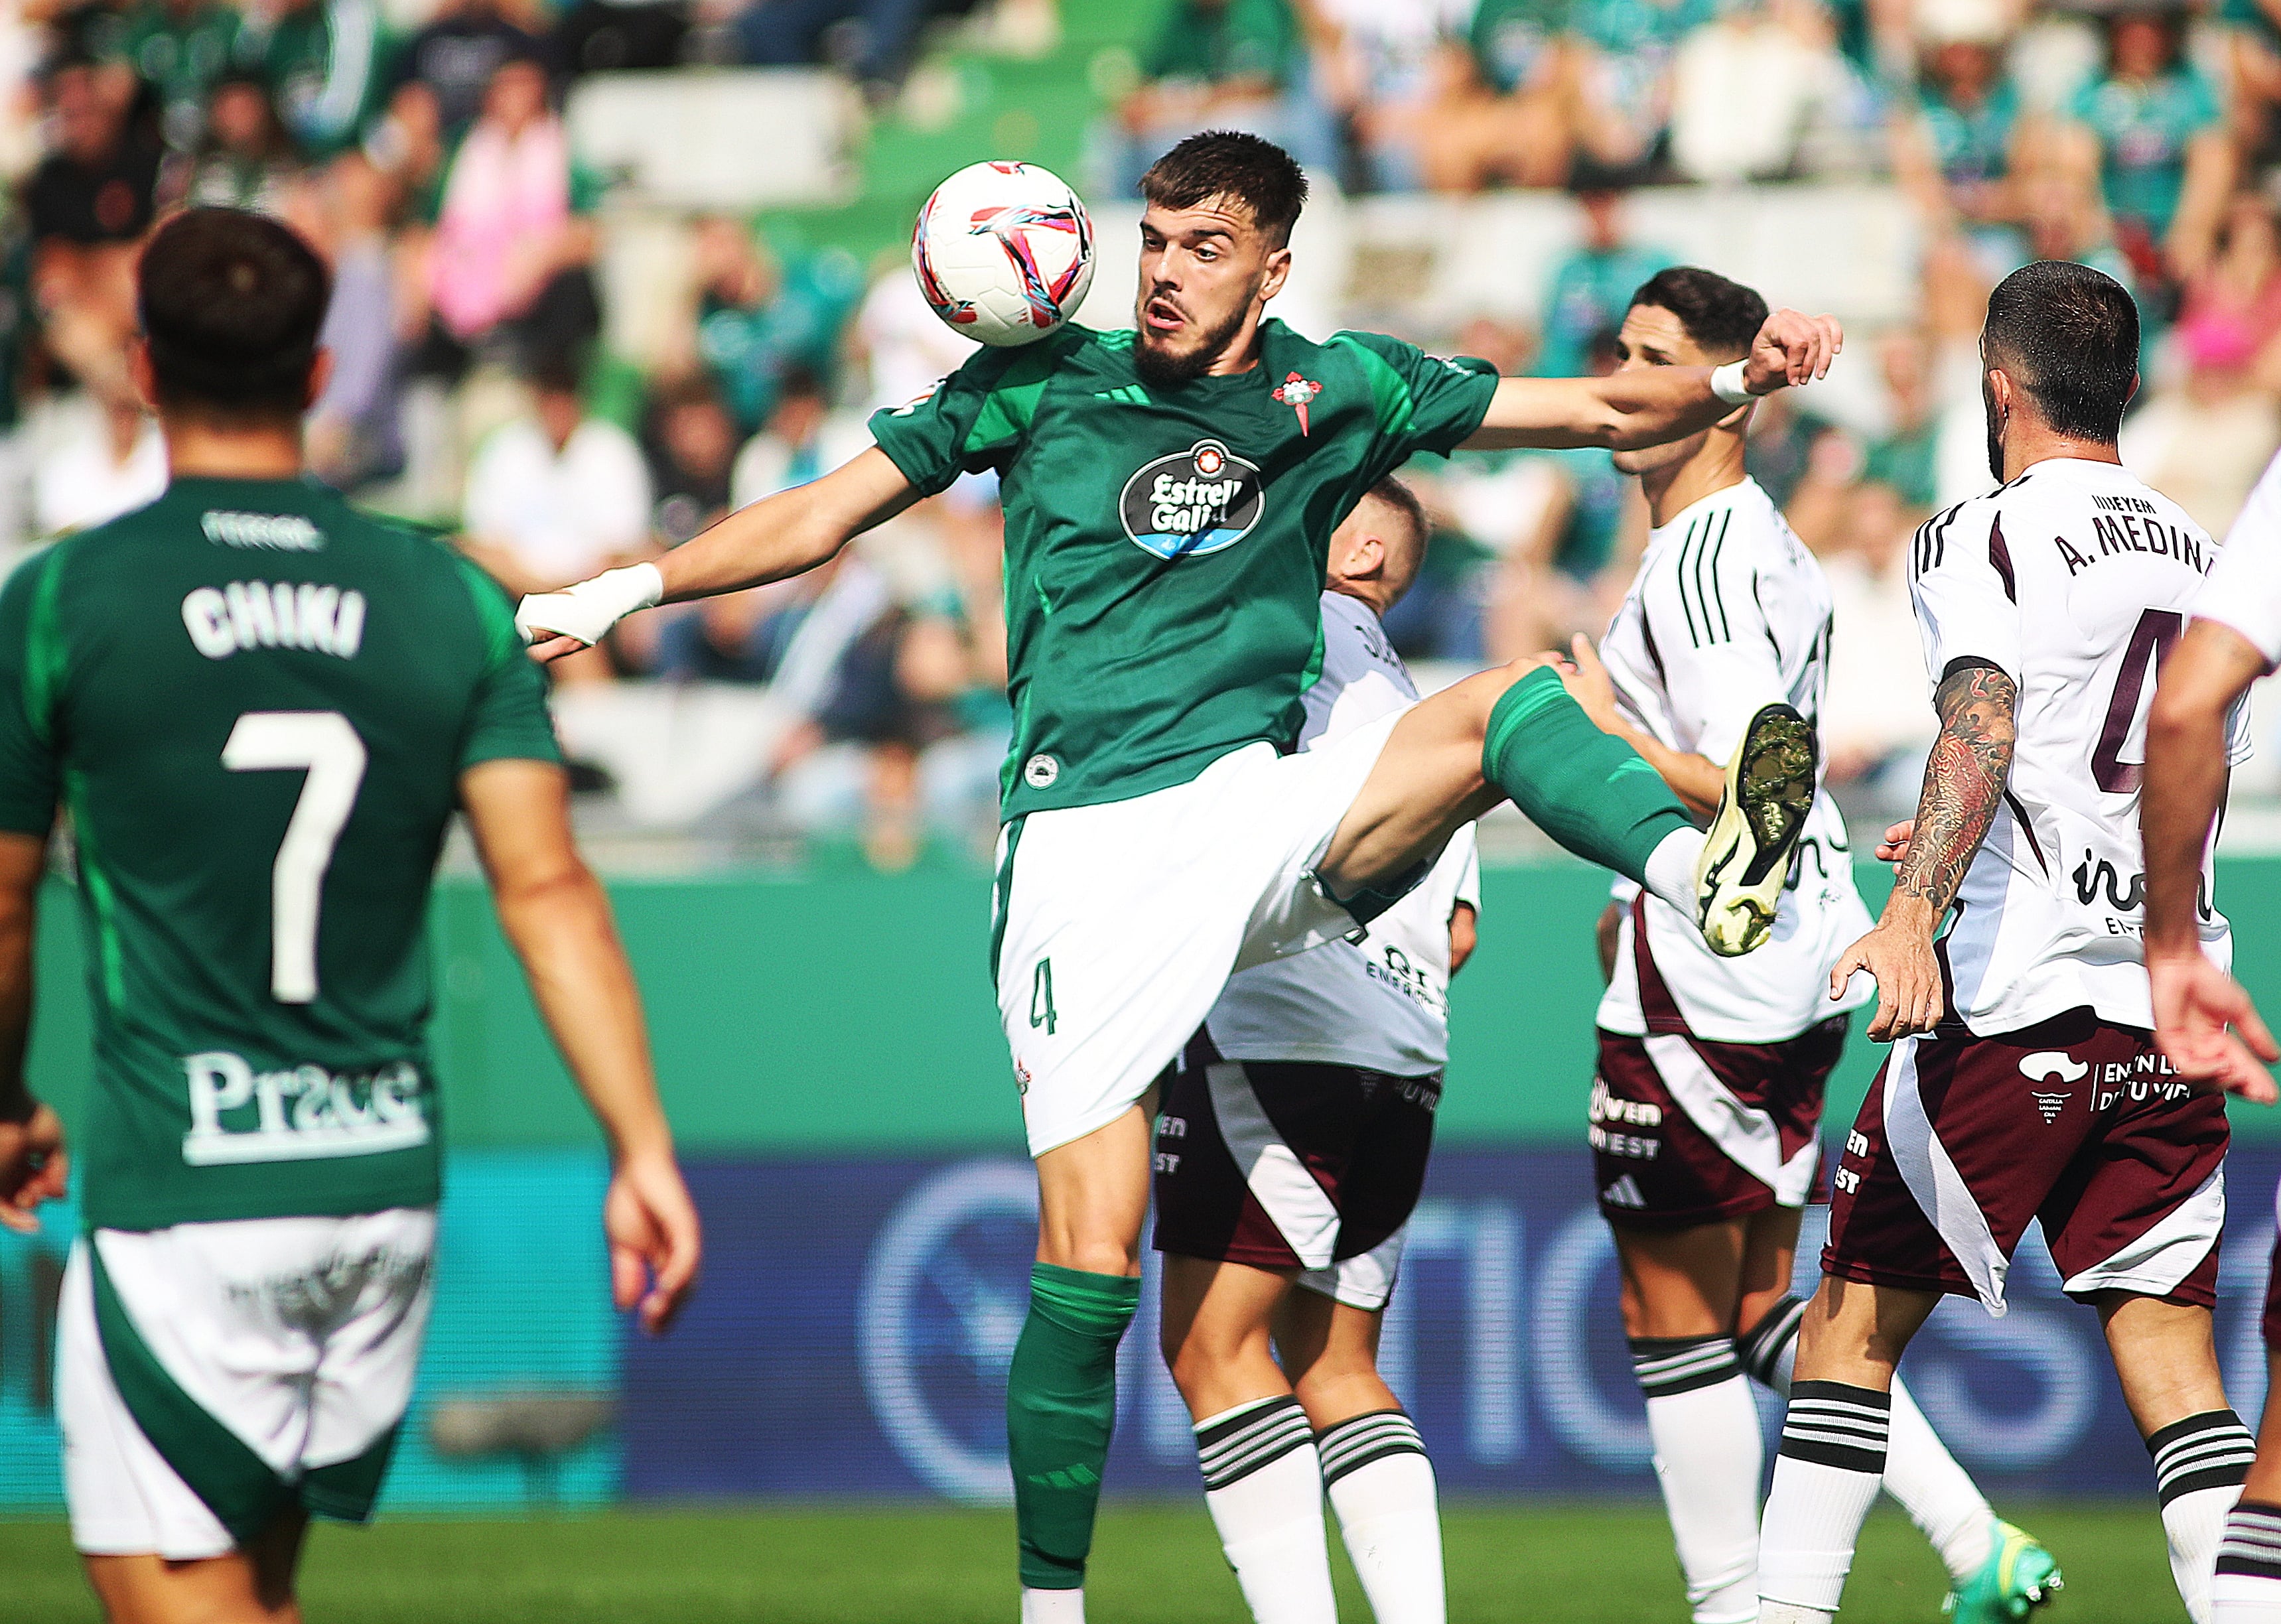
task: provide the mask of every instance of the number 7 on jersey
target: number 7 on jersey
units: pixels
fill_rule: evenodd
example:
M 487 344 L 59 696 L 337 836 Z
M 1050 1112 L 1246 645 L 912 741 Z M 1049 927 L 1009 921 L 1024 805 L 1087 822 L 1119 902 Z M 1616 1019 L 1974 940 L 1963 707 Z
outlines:
M 240 715 L 221 754 L 222 766 L 232 772 L 300 769 L 307 774 L 272 867 L 272 995 L 280 1003 L 304 1004 L 313 1002 L 319 991 L 316 949 L 323 879 L 359 792 L 368 754 L 350 722 L 338 712 L 251 712 Z

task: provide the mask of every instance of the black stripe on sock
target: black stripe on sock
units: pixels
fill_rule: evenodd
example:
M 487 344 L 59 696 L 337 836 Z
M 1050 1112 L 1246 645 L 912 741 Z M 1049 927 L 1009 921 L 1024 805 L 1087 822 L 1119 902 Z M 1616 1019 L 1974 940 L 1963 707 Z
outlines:
M 1628 1338 L 1635 1375 L 1643 1394 L 1649 1398 L 1671 1396 L 1713 1386 L 1740 1373 L 1732 1341 L 1727 1337 L 1716 1335 L 1693 1338 Z
M 1200 1465 L 1208 1491 L 1224 1489 L 1312 1442 L 1312 1434 L 1296 1396 L 1286 1395 L 1195 1429 Z
M 1830 1381 L 1794 1382 L 1779 1452 L 1793 1458 L 1844 1470 L 1882 1475 L 1885 1466 L 1890 1425 L 1891 1394 Z
M 2281 1581 L 2281 1505 L 2243 1500 L 2230 1513 L 2217 1556 L 2215 1572 Z
M 1403 1411 L 1395 1410 L 1369 1412 L 1339 1422 L 1317 1435 L 1317 1446 L 1326 1488 L 1365 1465 L 1395 1455 L 1411 1452 L 1424 1457 L 1427 1452 L 1413 1421 Z
M 2255 1458 L 2254 1441 L 2233 1410 L 2225 1409 L 2193 1414 L 2159 1430 L 2145 1441 L 2155 1465 L 2159 1503 L 2166 1506 L 2184 1494 L 2241 1485 Z
M 1736 1340 L 1737 1359 L 1746 1373 L 1754 1380 L 1770 1388 L 1777 1383 L 1780 1357 L 1795 1337 L 1807 1304 L 1795 1295 L 1787 1295 L 1773 1305 L 1754 1326 Z

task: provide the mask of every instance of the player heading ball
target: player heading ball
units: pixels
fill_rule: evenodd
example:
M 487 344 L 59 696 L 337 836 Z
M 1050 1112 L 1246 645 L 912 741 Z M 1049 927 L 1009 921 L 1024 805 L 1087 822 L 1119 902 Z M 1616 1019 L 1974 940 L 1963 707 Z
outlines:
M 1705 429 L 1749 398 L 1822 374 L 1840 341 L 1835 321 L 1776 312 L 1737 362 L 1594 380 L 1500 379 L 1484 361 L 1436 358 L 1389 336 L 1347 332 L 1317 344 L 1266 314 L 1288 276 L 1305 180 L 1287 152 L 1251 135 L 1211 131 L 1180 143 L 1144 179 L 1133 329 L 1105 334 L 1070 326 L 1023 348 L 983 350 L 924 398 L 871 418 L 876 445 L 826 476 L 744 509 L 662 559 L 525 601 L 519 616 L 543 658 L 599 641 L 620 616 L 653 603 L 730 592 L 814 568 L 868 529 L 974 470 L 999 470 L 1004 506 L 1009 689 L 1017 721 L 1005 771 L 991 966 L 1040 1191 L 1040 1236 L 1029 1315 L 1009 1373 L 1009 1427 L 1026 1617 L 1081 1619 L 1083 1577 L 1114 1410 L 1115 1351 L 1137 1304 L 1155 1082 L 1203 1022 L 1232 971 L 1349 934 L 1410 891 L 1460 827 L 1509 797 L 1569 849 L 1627 874 L 1688 912 L 1727 951 L 1745 951 L 1773 916 L 1812 775 L 1812 736 L 1785 707 L 1747 732 L 1736 757 L 1753 765 L 1705 837 L 1632 749 L 1595 729 L 1550 671 L 1518 665 L 1480 675 L 1310 751 L 1290 754 L 1323 634 L 1320 599 L 1332 532 L 1379 481 L 1422 450 L 1655 444 Z M 1210 515 L 1128 498 L 1158 478 L 1229 488 Z
M 618 1303 L 662 1328 L 694 1278 L 700 1237 L 652 1078 L 638 995 L 599 887 L 576 855 L 545 696 L 499 588 L 446 545 L 365 515 L 302 476 L 300 418 L 322 385 L 327 271 L 298 237 L 260 215 L 212 208 L 181 214 L 153 236 L 138 270 L 143 332 L 131 369 L 165 429 L 172 480 L 159 501 L 35 557 L 0 591 L 0 1220 L 28 1229 L 35 1204 L 64 1193 L 63 1135 L 23 1076 L 35 905 L 58 812 L 72 820 L 89 947 L 95 1050 L 81 1215 L 60 1304 L 58 1402 L 73 1537 L 109 1616 L 142 1621 L 286 1616 L 307 1516 L 368 1517 L 411 1390 L 430 1299 L 440 1153 L 436 1081 L 423 1032 L 432 994 L 423 940 L 428 894 L 448 818 L 466 813 L 509 941 L 615 1158 L 603 1217 Z

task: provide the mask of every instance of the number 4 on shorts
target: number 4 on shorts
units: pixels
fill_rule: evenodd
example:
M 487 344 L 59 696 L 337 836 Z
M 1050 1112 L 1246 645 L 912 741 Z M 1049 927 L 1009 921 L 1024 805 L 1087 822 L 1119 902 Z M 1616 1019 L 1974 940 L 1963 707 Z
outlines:
M 1052 968 L 1049 955 L 1038 961 L 1033 971 L 1032 988 L 1029 1022 L 1033 1030 L 1042 1025 L 1049 1035 L 1053 1035 L 1056 1028 L 1057 1014 L 1055 1007 Z

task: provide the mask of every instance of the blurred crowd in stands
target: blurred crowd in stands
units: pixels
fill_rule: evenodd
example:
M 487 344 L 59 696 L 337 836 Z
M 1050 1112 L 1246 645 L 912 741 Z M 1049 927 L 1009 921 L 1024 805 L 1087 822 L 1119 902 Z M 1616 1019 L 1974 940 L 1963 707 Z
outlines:
M 333 263 L 332 376 L 308 424 L 321 476 L 376 507 L 437 525 L 515 592 L 551 588 L 685 540 L 727 511 L 812 476 L 862 446 L 867 411 L 918 395 L 967 349 L 926 311 L 904 266 L 725 214 L 680 218 L 663 336 L 637 360 L 604 343 L 608 184 L 575 151 L 561 109 L 583 74 L 708 65 L 814 66 L 842 75 L 888 121 L 944 47 L 1049 58 L 1068 23 L 1051 1 L 815 0 L 4 0 L 0 37 L 0 545 L 17 553 L 140 504 L 164 483 L 163 447 L 127 381 L 133 257 L 155 218 L 192 203 L 264 209 L 301 228 Z M 1904 806 L 1929 730 L 1900 560 L 1915 524 L 1985 483 L 1973 342 L 1989 286 L 2032 257 L 2082 259 L 2125 281 L 2146 316 L 2145 384 L 2125 435 L 2131 463 L 2221 533 L 2281 437 L 2281 0 L 2070 7 L 2019 0 L 1160 0 L 1138 49 L 1100 50 L 1071 73 L 1097 112 L 1081 181 L 1096 201 L 1130 197 L 1141 167 L 1185 132 L 1232 125 L 1273 135 L 1345 193 L 1565 189 L 1578 229 L 1526 321 L 1496 316 L 1404 336 L 1545 375 L 1605 369 L 1629 291 L 1673 257 L 1633 229 L 1626 194 L 1642 186 L 1849 181 L 1891 186 L 1914 215 L 1919 297 L 1909 320 L 1855 336 L 1850 365 L 1875 367 L 1867 408 L 1821 417 L 1813 397 L 1760 407 L 1752 468 L 1829 569 L 1840 608 L 1828 730 L 1833 771 L 1857 806 Z M 933 830 L 987 824 L 1007 728 L 995 486 L 971 477 L 807 579 L 629 622 L 610 646 L 558 667 L 564 731 L 588 785 L 623 790 L 662 727 L 655 695 L 765 691 L 767 724 L 719 734 L 749 759 L 715 785 L 799 828 L 853 830 L 882 866 L 911 862 Z M 1464 665 L 1531 653 L 1603 627 L 1644 541 L 1644 508 L 1600 452 L 1474 455 L 1412 469 L 1438 527 L 1425 576 L 1392 626 L 1405 653 Z

